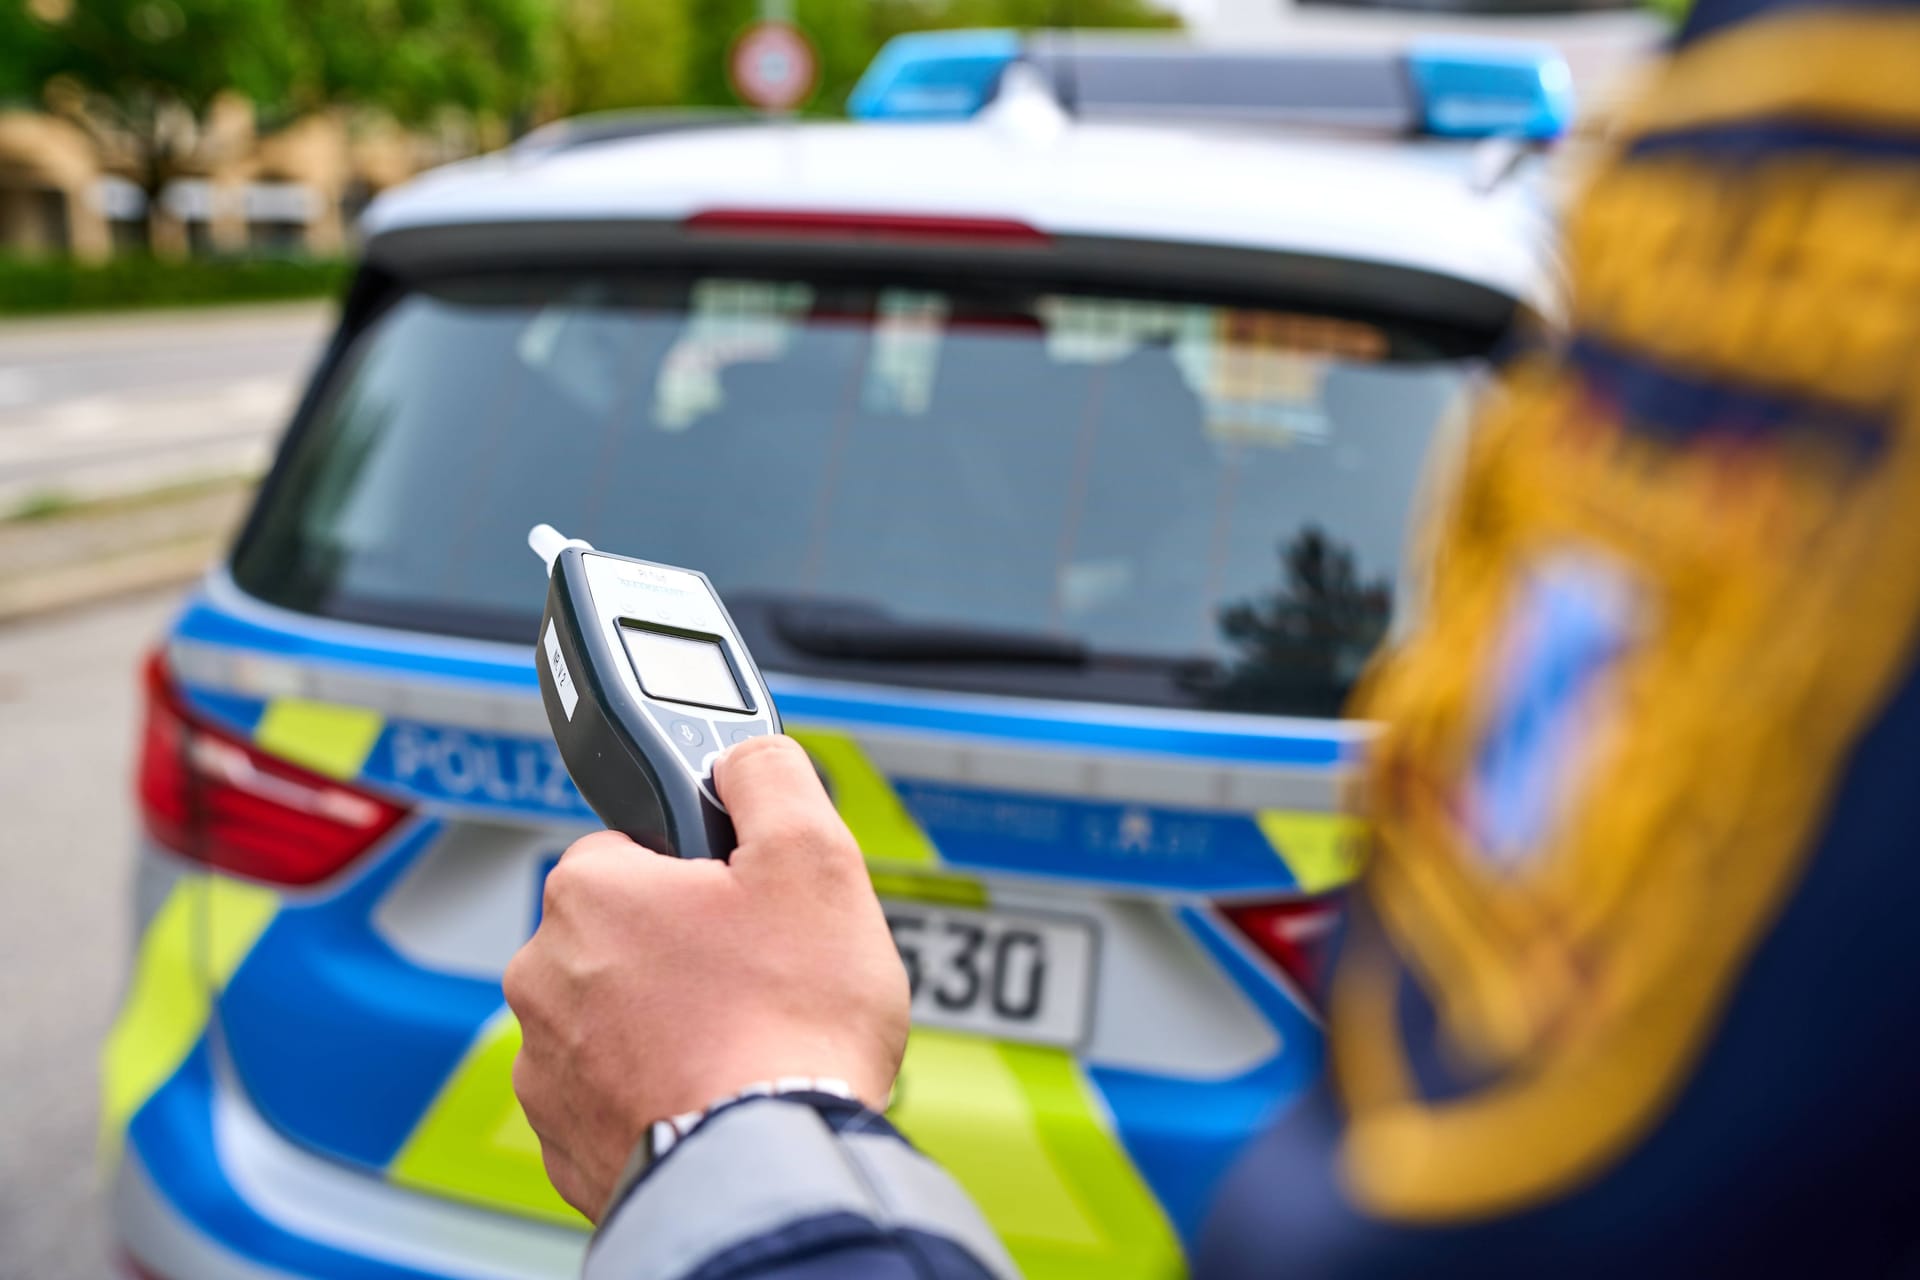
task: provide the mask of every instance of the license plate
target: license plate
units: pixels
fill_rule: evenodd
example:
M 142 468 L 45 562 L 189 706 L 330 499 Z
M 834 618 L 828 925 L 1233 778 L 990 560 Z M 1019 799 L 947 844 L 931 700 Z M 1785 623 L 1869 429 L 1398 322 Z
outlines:
M 1089 923 L 1062 918 L 1002 912 L 981 912 L 888 901 L 883 904 L 892 935 L 906 967 L 912 991 L 912 1017 L 916 1024 L 975 1032 L 1001 1038 L 1064 1046 L 1080 1043 L 1087 1029 L 1096 933 Z

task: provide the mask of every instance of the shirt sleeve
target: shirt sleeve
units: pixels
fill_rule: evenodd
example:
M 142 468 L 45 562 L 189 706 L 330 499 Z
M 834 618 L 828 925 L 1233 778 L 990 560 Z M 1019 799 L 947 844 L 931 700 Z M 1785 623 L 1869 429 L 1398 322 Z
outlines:
M 747 1099 L 716 1111 L 669 1151 L 609 1213 L 589 1248 L 584 1280 L 816 1280 L 1017 1280 L 1018 1270 L 977 1209 L 945 1171 L 914 1149 L 884 1118 L 849 1102 L 822 1096 Z

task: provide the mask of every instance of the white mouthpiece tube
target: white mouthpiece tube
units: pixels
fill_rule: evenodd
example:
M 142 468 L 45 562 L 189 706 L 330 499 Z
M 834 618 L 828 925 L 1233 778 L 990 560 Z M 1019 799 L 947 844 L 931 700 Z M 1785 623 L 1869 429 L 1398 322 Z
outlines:
M 593 550 L 591 544 L 579 539 L 568 539 L 550 524 L 542 523 L 533 527 L 529 532 L 527 542 L 534 553 L 542 559 L 551 575 L 554 563 L 560 553 L 569 546 L 576 546 L 586 550 Z

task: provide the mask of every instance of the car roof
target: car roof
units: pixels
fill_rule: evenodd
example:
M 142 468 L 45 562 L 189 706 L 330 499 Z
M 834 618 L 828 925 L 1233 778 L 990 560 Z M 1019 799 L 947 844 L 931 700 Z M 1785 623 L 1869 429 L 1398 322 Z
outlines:
M 1403 266 L 1465 280 L 1516 298 L 1535 298 L 1544 282 L 1545 219 L 1536 196 L 1522 183 L 1481 191 L 1469 180 L 1464 148 L 1390 140 L 1145 124 L 1076 122 L 1032 127 L 984 118 L 957 124 L 775 122 L 688 129 L 556 147 L 511 150 L 438 169 L 377 199 L 362 222 L 370 243 L 395 232 L 502 222 L 677 221 L 714 210 L 825 213 L 1012 220 L 1050 235 L 1274 250 Z

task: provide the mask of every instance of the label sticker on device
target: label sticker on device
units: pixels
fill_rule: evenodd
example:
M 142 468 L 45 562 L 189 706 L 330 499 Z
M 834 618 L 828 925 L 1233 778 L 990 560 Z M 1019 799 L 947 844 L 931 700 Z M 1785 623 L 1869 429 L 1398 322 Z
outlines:
M 545 647 L 553 680 L 568 720 L 572 720 L 578 701 L 578 692 L 573 682 L 559 643 L 555 624 L 550 618 L 545 637 Z

